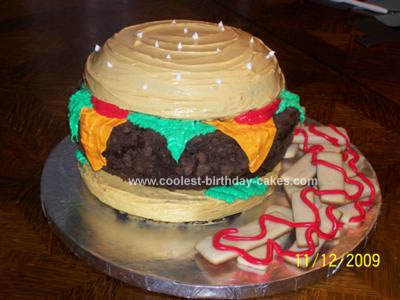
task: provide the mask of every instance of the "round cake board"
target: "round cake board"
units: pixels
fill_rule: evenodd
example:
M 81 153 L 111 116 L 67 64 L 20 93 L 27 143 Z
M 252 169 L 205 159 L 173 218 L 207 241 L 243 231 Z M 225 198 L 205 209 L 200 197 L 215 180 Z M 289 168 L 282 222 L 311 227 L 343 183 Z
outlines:
M 50 155 L 43 170 L 41 182 L 41 198 L 43 211 L 52 227 L 74 254 L 94 267 L 110 276 L 132 285 L 151 291 L 189 298 L 248 298 L 272 295 L 278 293 L 298 289 L 330 276 L 346 265 L 346 258 L 342 264 L 331 264 L 328 258 L 334 256 L 339 259 L 348 257 L 348 253 L 361 251 L 366 245 L 376 224 L 381 205 L 381 195 L 379 190 L 374 205 L 369 209 L 365 220 L 359 228 L 342 229 L 339 241 L 331 244 L 323 249 L 327 259 L 317 261 L 314 266 L 307 269 L 301 269 L 286 263 L 276 257 L 264 273 L 238 266 L 235 259 L 217 266 L 211 264 L 194 251 L 194 245 L 201 239 L 223 228 L 240 226 L 258 218 L 264 211 L 268 205 L 276 205 L 290 206 L 282 187 L 278 187 L 262 204 L 247 211 L 210 224 L 182 224 L 160 223 L 141 219 L 122 214 L 100 202 L 89 192 L 81 179 L 74 153 L 75 147 L 68 136 L 55 147 Z M 362 168 L 368 177 L 376 178 L 376 174 L 366 159 Z M 283 160 L 283 166 L 290 166 L 295 159 Z

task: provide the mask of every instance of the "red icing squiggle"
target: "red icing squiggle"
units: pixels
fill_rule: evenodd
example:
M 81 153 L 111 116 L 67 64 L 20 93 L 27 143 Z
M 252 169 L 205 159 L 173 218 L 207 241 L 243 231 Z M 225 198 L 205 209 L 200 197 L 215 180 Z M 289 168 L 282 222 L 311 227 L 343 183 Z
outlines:
M 349 139 L 333 125 L 329 125 L 330 128 L 340 135 L 345 138 L 346 144 L 346 151 L 353 157 L 349 160 L 348 164 L 353 171 L 370 189 L 370 195 L 368 200 L 354 202 L 354 207 L 359 211 L 360 215 L 356 217 L 352 217 L 349 222 L 362 222 L 365 218 L 366 212 L 362 206 L 370 206 L 375 202 L 376 192 L 374 184 L 361 172 L 358 169 L 356 165 L 360 157 L 358 153 L 353 149 L 351 148 Z
M 273 102 L 259 109 L 245 113 L 234 118 L 235 121 L 240 124 L 247 124 L 252 125 L 261 123 L 265 122 L 271 118 L 277 110 L 279 107 L 281 101 L 280 97 Z
M 111 118 L 125 119 L 127 116 L 129 112 L 126 110 L 121 109 L 117 106 L 103 101 L 93 96 L 92 95 L 91 100 L 91 101 L 96 112 L 100 114 L 101 115 Z
M 221 230 L 214 235 L 212 243 L 216 249 L 226 251 L 233 251 L 237 253 L 249 262 L 253 264 L 264 265 L 269 264 L 273 258 L 274 252 L 281 256 L 287 256 L 294 257 L 308 255 L 312 255 L 316 249 L 311 235 L 315 232 L 320 238 L 327 240 L 331 240 L 335 237 L 338 230 L 343 224 L 333 214 L 334 205 L 329 205 L 326 209 L 326 214 L 332 225 L 330 233 L 325 233 L 320 230 L 320 226 L 321 220 L 318 209 L 307 197 L 308 192 L 318 196 L 330 194 L 343 194 L 346 199 L 354 202 L 354 206 L 359 213 L 359 216 L 350 218 L 350 222 L 360 222 L 364 220 L 365 216 L 365 211 L 363 206 L 371 206 L 375 200 L 375 188 L 371 181 L 362 173 L 358 169 L 356 164 L 360 157 L 358 153 L 350 147 L 350 142 L 347 136 L 341 132 L 333 125 L 329 125 L 330 128 L 343 137 L 346 143 L 346 149 L 342 153 L 342 160 L 346 162 L 351 155 L 348 165 L 361 180 L 370 188 L 371 192 L 369 199 L 364 201 L 356 201 L 361 196 L 364 187 L 360 182 L 348 177 L 345 170 L 341 167 L 324 160 L 318 159 L 318 153 L 324 150 L 323 145 L 319 144 L 309 146 L 308 141 L 308 133 L 302 128 L 296 129 L 294 135 L 302 134 L 304 137 L 304 152 L 312 154 L 312 164 L 316 165 L 320 164 L 337 171 L 343 175 L 344 181 L 348 184 L 352 184 L 357 186 L 357 192 L 350 196 L 344 189 L 325 190 L 321 190 L 311 187 L 306 188 L 302 190 L 300 195 L 301 199 L 312 211 L 314 215 L 314 222 L 294 222 L 271 215 L 265 214 L 259 217 L 260 234 L 253 236 L 237 236 L 238 228 L 229 228 Z M 266 221 L 282 224 L 292 228 L 305 227 L 307 228 L 305 235 L 308 247 L 307 250 L 296 252 L 282 249 L 278 243 L 271 239 L 267 239 L 266 244 L 267 248 L 266 257 L 261 259 L 254 257 L 243 249 L 230 245 L 226 245 L 221 242 L 223 239 L 231 241 L 250 241 L 259 240 L 265 238 L 268 230 L 266 225 Z M 321 132 L 312 125 L 308 128 L 313 134 L 322 137 L 335 146 L 339 146 L 338 139 Z

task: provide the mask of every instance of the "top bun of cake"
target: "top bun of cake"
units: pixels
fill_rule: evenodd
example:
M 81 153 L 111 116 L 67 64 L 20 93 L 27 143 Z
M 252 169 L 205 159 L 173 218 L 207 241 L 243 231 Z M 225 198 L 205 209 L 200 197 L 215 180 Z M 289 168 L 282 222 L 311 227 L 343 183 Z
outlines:
M 86 83 L 93 95 L 97 98 L 127 110 L 168 118 L 202 120 L 232 117 L 250 110 L 260 108 L 274 101 L 285 86 L 285 80 L 273 52 L 259 39 L 239 29 L 226 25 L 198 21 L 178 20 L 167 20 L 140 24 L 128 27 L 108 39 L 102 48 L 96 47 L 96 51 L 88 57 L 84 74 Z

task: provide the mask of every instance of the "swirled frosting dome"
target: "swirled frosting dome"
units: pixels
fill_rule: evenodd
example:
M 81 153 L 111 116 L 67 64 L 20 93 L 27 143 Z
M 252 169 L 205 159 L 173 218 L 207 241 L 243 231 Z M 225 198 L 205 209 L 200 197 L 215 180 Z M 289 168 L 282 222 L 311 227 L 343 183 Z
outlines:
M 274 53 L 259 39 L 239 29 L 221 24 L 183 20 L 167 20 L 140 24 L 128 27 L 108 39 L 102 48 L 98 47 L 88 58 L 84 75 L 87 85 L 95 97 L 128 110 L 169 118 L 202 120 L 231 117 L 250 110 L 260 108 L 273 101 L 284 87 L 285 81 Z

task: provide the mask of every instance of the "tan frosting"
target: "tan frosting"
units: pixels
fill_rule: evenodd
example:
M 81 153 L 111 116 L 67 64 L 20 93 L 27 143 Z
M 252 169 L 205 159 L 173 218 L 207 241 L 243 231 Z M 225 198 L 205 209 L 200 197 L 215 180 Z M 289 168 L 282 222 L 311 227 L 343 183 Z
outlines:
M 102 202 L 118 210 L 137 216 L 158 221 L 175 222 L 210 221 L 245 211 L 261 203 L 267 196 L 273 192 L 275 186 L 270 186 L 266 195 L 255 196 L 245 201 L 238 200 L 231 204 L 205 196 L 204 191 L 188 190 L 182 190 L 170 191 L 166 189 L 140 185 L 131 185 L 127 182 L 102 170 L 95 172 L 94 173 L 88 164 L 79 168 L 83 179 L 90 192 L 96 196 Z M 280 163 L 273 171 L 265 175 L 265 177 L 277 178 L 280 168 Z
M 94 96 L 125 109 L 169 118 L 202 120 L 229 117 L 264 106 L 274 100 L 285 85 L 285 81 L 275 56 L 265 58 L 271 51 L 262 41 L 239 29 L 225 25 L 223 32 L 217 24 L 198 21 L 178 20 L 174 23 L 170 20 L 139 24 L 128 27 L 111 37 L 98 52 L 93 52 L 88 58 L 85 71 L 85 80 Z M 198 40 L 192 37 L 196 31 L 198 35 Z M 178 49 L 178 43 L 182 43 L 182 49 Z M 185 26 L 188 32 L 184 33 Z

